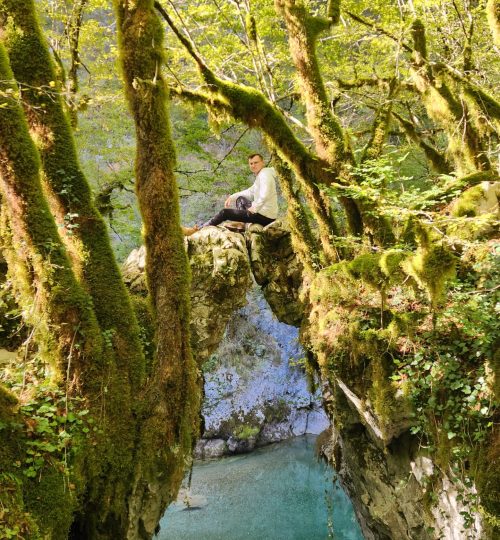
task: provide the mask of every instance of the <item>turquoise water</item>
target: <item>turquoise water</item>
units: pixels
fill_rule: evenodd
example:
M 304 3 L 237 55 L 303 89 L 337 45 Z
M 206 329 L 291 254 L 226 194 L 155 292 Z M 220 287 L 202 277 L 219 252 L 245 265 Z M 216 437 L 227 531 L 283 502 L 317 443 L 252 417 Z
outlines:
M 340 487 L 334 483 L 332 470 L 314 457 L 314 436 L 306 436 L 260 449 L 250 454 L 228 457 L 213 461 L 195 463 L 190 493 L 192 508 L 186 510 L 186 505 L 180 502 L 171 505 L 160 522 L 161 530 L 156 539 L 161 540 L 321 540 L 329 538 L 337 540 L 363 540 L 349 500 Z

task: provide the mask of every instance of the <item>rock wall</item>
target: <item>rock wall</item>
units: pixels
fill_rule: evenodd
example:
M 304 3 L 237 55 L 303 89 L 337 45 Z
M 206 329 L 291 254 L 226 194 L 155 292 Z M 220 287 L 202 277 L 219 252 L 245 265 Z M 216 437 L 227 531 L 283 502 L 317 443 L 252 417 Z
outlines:
M 304 313 L 304 306 L 300 296 L 302 285 L 302 268 L 292 248 L 290 236 L 290 231 L 283 227 L 282 223 L 278 220 L 264 228 L 259 225 L 250 225 L 247 229 L 246 236 L 251 269 L 256 282 L 260 286 L 267 301 L 278 320 L 290 325 L 300 326 Z
M 352 501 L 366 540 L 394 540 L 398 539 L 425 540 L 441 539 L 452 540 L 481 539 L 483 531 L 478 514 L 471 514 L 471 508 L 462 503 L 475 492 L 463 485 L 460 494 L 457 489 L 457 482 L 450 482 L 450 473 L 439 470 L 427 452 L 407 430 L 386 444 L 374 415 L 366 419 L 366 410 L 357 403 L 351 392 L 338 385 L 324 392 L 326 407 L 334 421 L 328 435 L 324 439 L 323 454 L 337 471 L 342 484 Z
M 229 323 L 224 337 L 218 349 L 206 364 L 205 377 L 205 399 L 202 413 L 205 421 L 205 431 L 196 448 L 196 457 L 207 458 L 232 453 L 247 452 L 258 446 L 309 433 L 318 434 L 328 427 L 329 423 L 321 403 L 321 391 L 311 394 L 303 367 L 304 352 L 298 342 L 298 330 L 277 320 L 256 285 L 248 295 L 248 305 L 236 312 Z

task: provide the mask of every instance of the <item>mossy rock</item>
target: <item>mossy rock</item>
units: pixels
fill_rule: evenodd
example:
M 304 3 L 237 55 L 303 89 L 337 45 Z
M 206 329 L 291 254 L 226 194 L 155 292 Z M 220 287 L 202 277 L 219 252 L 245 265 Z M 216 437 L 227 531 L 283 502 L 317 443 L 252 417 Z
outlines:
M 384 289 L 392 283 L 403 279 L 403 273 L 400 265 L 407 255 L 403 250 L 391 249 L 381 253 L 369 254 L 363 254 L 357 257 L 346 266 L 348 272 L 354 279 L 360 279 L 369 285 L 378 290 Z
M 234 435 L 237 439 L 242 440 L 246 440 L 257 437 L 260 432 L 260 427 L 248 425 L 244 424 L 237 427 L 234 431 Z
M 273 312 L 280 321 L 293 326 L 299 326 L 304 315 L 304 306 L 301 299 L 302 277 L 302 267 L 293 249 L 290 231 L 278 220 L 263 228 L 258 225 L 251 225 L 246 234 L 247 245 L 249 253 L 252 272 Z
M 246 295 L 252 285 L 247 250 L 243 236 L 229 231 L 222 227 L 206 227 L 186 239 L 185 245 L 191 270 L 191 319 L 190 323 L 191 341 L 196 358 L 200 364 L 209 358 L 220 342 L 229 319 L 235 311 L 246 304 Z M 142 330 L 141 337 L 145 353 L 151 352 L 152 340 L 152 321 L 147 300 L 143 297 L 147 294 L 145 272 L 145 250 L 144 246 L 131 252 L 122 269 L 124 279 L 131 291 L 135 293 L 134 306 Z
M 466 190 L 451 206 L 451 215 L 454 217 L 475 217 L 484 214 L 498 214 L 499 210 L 498 200 L 500 196 L 500 182 L 483 182 L 480 184 L 472 187 Z
M 500 182 L 483 182 L 468 189 L 455 201 L 451 204 L 451 213 L 452 217 L 456 218 L 447 228 L 447 233 L 451 236 L 464 240 L 473 241 L 472 240 L 493 238 L 498 236 L 498 227 L 500 215 L 499 203 L 500 195 Z
M 500 531 L 500 493 L 498 487 L 500 484 L 500 435 L 498 427 L 493 430 L 488 442 L 480 447 L 476 447 L 472 455 L 472 470 L 476 471 L 475 476 L 475 483 L 481 502 L 481 512 L 483 516 L 485 530 L 491 533 L 491 538 L 497 538 Z
M 360 279 L 369 285 L 376 289 L 380 289 L 384 287 L 386 279 L 386 277 L 380 266 L 381 254 L 364 254 L 357 257 L 347 265 L 348 273 L 355 279 Z
M 47 536 L 41 534 L 38 526 L 32 516 L 25 507 L 23 496 L 22 481 L 13 474 L 5 472 L 0 473 L 0 538 L 28 538 L 31 540 L 45 540 Z

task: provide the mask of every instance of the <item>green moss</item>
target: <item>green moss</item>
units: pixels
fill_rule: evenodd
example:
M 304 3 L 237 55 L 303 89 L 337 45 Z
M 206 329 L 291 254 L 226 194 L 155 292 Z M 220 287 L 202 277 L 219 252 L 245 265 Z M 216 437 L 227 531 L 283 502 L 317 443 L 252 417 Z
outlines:
M 481 185 L 477 185 L 466 190 L 453 205 L 452 214 L 455 217 L 476 217 L 478 210 L 478 205 L 484 197 L 484 191 Z
M 407 253 L 401 250 L 394 249 L 385 251 L 381 253 L 369 254 L 364 254 L 357 257 L 352 261 L 348 263 L 344 267 L 353 278 L 362 280 L 363 282 L 380 291 L 384 289 L 390 284 L 402 280 L 402 275 L 401 262 L 407 257 Z
M 480 497 L 481 506 L 480 511 L 483 516 L 486 526 L 492 533 L 496 533 L 500 532 L 500 494 L 498 488 L 500 484 L 500 434 L 497 426 L 493 431 L 490 436 L 489 440 L 473 449 L 471 460 L 471 470 L 474 474 L 475 485 Z M 493 538 L 494 534 L 490 536 Z
M 290 168 L 283 159 L 277 156 L 275 163 L 279 181 L 282 193 L 287 202 L 287 214 L 292 236 L 293 248 L 307 272 L 313 272 L 318 265 L 319 261 L 319 254 L 318 243 L 312 232 L 308 217 L 300 199 L 298 191 L 294 190 L 293 183 L 293 174 Z
M 63 473 L 47 465 L 41 472 L 39 476 L 28 484 L 24 489 L 25 504 L 36 522 L 43 537 L 48 537 L 52 540 L 67 540 L 74 513 L 76 506 L 76 499 L 73 491 Z
M 402 244 L 410 248 L 417 247 L 417 239 L 415 229 L 415 218 L 410 215 L 403 223 L 402 229 L 398 239 L 399 244 Z
M 442 245 L 437 244 L 427 248 L 420 247 L 414 255 L 406 259 L 403 263 L 403 267 L 406 273 L 415 279 L 419 286 L 425 289 L 427 293 L 433 309 L 443 300 L 446 288 L 446 282 L 455 276 L 457 258 L 449 249 Z
M 411 29 L 414 47 L 415 53 L 418 54 L 417 63 L 420 63 L 427 58 L 427 48 L 425 31 L 425 27 L 420 19 L 416 19 L 413 23 Z
M 397 282 L 403 278 L 402 273 L 402 269 L 401 264 L 408 255 L 408 253 L 402 250 L 396 249 L 392 249 L 383 252 L 380 259 L 380 266 L 384 275 L 386 275 L 390 282 L 393 283 Z
M 6 388 L 0 384 L 0 421 L 4 422 L 12 420 L 13 414 L 13 407 L 17 404 L 18 400 L 16 396 Z
M 377 416 L 382 430 L 386 427 L 390 426 L 393 414 L 398 405 L 395 399 L 395 388 L 392 386 L 389 378 L 391 373 L 387 368 L 384 356 L 381 356 L 376 359 L 373 359 L 371 363 L 371 387 L 368 393 L 372 404 L 373 410 Z
M 338 24 L 338 23 L 340 19 L 340 4 L 341 4 L 340 0 L 329 0 L 327 6 L 327 17 L 331 20 L 331 24 Z
M 361 280 L 374 288 L 379 290 L 384 287 L 386 277 L 380 266 L 381 254 L 363 254 L 356 258 L 347 265 L 348 272 L 353 278 Z
M 140 337 L 144 356 L 146 360 L 146 376 L 149 376 L 155 349 L 155 328 L 154 319 L 149 298 L 137 295 L 132 295 L 131 298 L 132 305 L 140 328 Z
M 286 419 L 290 412 L 290 407 L 285 400 L 282 399 L 274 403 L 269 403 L 263 408 L 263 412 L 267 423 L 274 422 L 280 422 Z
M 260 427 L 248 425 L 245 424 L 237 427 L 234 431 L 234 436 L 240 440 L 247 440 L 256 436 L 257 436 L 260 431 Z
M 357 342 L 352 346 L 366 358 L 377 361 L 388 351 L 388 334 L 386 329 L 377 329 L 373 328 L 366 330 L 358 330 L 355 326 L 351 326 L 350 336 Z
M 497 0 L 488 0 L 487 7 L 487 18 L 493 35 L 494 43 L 500 48 L 500 2 Z
M 393 312 L 391 321 L 388 326 L 387 329 L 388 334 L 392 340 L 394 340 L 401 336 L 412 338 L 418 327 L 418 322 L 426 315 L 417 311 L 412 312 L 405 312 L 401 313 Z
M 252 42 L 256 43 L 257 39 L 257 35 L 256 22 L 254 16 L 249 13 L 247 13 L 245 19 L 245 26 L 248 37 Z
M 46 540 L 47 536 L 42 534 L 32 515 L 27 510 L 24 503 L 22 486 L 22 482 L 14 473 L 6 472 L 0 473 L 0 538 L 11 539 Z M 6 469 L 2 467 L 4 472 Z

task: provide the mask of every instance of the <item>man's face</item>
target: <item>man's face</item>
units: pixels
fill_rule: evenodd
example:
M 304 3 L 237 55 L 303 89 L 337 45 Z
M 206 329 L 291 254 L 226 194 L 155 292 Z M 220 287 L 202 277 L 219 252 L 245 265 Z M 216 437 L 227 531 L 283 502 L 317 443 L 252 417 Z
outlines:
M 264 163 L 263 159 L 258 156 L 255 156 L 249 159 L 249 166 L 251 171 L 256 175 L 260 172 L 263 167 L 264 169 Z

